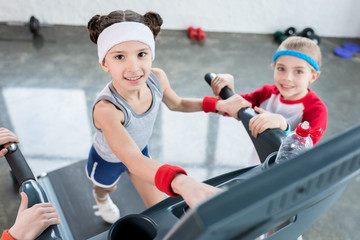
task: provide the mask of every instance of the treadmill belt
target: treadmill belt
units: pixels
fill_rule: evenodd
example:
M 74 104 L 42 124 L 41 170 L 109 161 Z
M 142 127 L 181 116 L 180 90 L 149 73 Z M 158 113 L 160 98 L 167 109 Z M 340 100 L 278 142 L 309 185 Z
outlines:
M 81 161 L 65 167 L 48 173 L 49 179 L 54 189 L 56 195 L 71 231 L 74 239 L 77 240 L 87 239 L 99 234 L 109 229 L 111 225 L 103 221 L 102 218 L 94 215 L 93 205 L 95 205 L 95 201 L 92 194 L 92 183 L 87 177 L 85 173 L 86 160 Z M 117 190 L 110 195 L 114 203 L 119 207 L 121 216 L 122 217 L 129 214 L 135 213 L 139 213 L 145 210 L 145 207 L 141 199 L 133 185 L 127 173 L 124 173 L 121 177 L 117 185 Z

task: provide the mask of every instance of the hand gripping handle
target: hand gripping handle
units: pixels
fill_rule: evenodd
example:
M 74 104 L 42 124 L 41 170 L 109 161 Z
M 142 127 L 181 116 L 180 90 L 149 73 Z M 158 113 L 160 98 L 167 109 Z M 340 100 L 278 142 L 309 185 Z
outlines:
M 8 152 L 5 156 L 10 167 L 12 171 L 20 186 L 19 191 L 27 194 L 29 200 L 28 207 L 31 207 L 36 204 L 40 203 L 49 202 L 45 192 L 40 184 L 36 180 L 34 175 L 28 164 L 16 143 L 12 143 L 8 148 L 7 146 Z M 43 232 L 36 240 L 55 240 L 62 239 L 57 225 L 51 225 L 45 230 Z
M 269 155 L 274 152 L 278 151 L 281 144 L 282 140 L 285 136 L 285 134 L 282 130 L 278 129 L 266 129 L 263 133 L 259 134 L 257 138 L 255 138 L 251 135 L 251 131 L 249 129 L 249 122 L 252 117 L 258 115 L 253 108 L 247 107 L 239 110 L 238 114 L 238 118 L 240 119 L 244 126 L 254 145 L 259 156 L 261 162 L 264 162 Z M 219 95 L 222 99 L 226 99 L 232 96 L 233 92 L 226 86 L 220 91 Z M 211 86 L 211 81 L 216 77 L 216 73 L 207 73 L 204 78 L 207 83 Z

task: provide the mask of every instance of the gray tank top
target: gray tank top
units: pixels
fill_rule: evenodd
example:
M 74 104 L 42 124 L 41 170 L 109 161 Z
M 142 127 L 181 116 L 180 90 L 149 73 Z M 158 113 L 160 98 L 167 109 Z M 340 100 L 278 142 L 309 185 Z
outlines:
M 152 134 L 153 128 L 159 108 L 163 95 L 162 89 L 158 80 L 151 72 L 146 82 L 152 93 L 152 103 L 150 108 L 144 114 L 137 114 L 127 102 L 117 93 L 112 84 L 112 82 L 108 83 L 106 87 L 98 94 L 93 106 L 93 110 L 96 103 L 103 99 L 108 101 L 115 105 L 120 110 L 124 113 L 125 119 L 123 125 L 126 129 L 141 151 L 145 148 Z M 93 140 L 93 144 L 96 151 L 103 159 L 109 162 L 118 162 L 120 161 L 112 151 L 107 143 L 104 135 L 100 129 L 95 128 L 95 134 Z

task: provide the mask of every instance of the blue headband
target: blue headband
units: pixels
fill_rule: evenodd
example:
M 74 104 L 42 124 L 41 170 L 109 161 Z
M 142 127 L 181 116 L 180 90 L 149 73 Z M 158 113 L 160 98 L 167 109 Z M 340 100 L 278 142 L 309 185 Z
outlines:
M 317 62 L 314 59 L 307 55 L 303 53 L 297 51 L 289 50 L 281 50 L 283 51 L 279 51 L 274 55 L 273 60 L 274 63 L 276 61 L 278 57 L 285 55 L 297 57 L 302 59 L 306 61 L 315 68 L 316 71 L 319 71 L 319 66 Z

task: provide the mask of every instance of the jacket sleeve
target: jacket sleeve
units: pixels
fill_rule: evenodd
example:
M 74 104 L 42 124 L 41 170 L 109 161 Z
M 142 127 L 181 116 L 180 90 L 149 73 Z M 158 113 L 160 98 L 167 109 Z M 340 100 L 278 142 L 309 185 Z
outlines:
M 307 121 L 309 122 L 312 129 L 319 128 L 323 131 L 316 136 L 311 136 L 314 145 L 318 143 L 327 127 L 328 112 L 326 106 L 320 99 L 316 97 L 317 98 L 314 97 L 310 102 L 306 108 L 306 109 L 303 114 L 303 118 L 302 121 Z

